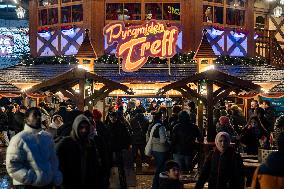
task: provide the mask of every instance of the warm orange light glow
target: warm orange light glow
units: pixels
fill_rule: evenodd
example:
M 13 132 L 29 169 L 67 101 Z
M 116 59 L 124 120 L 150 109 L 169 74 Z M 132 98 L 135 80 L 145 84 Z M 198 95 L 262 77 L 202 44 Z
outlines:
M 147 61 L 148 57 L 152 57 L 169 58 L 173 57 L 176 53 L 176 44 L 178 37 L 178 28 L 173 26 L 168 28 L 165 23 L 156 21 L 157 20 L 152 20 L 147 23 L 142 25 L 136 26 L 125 27 L 124 23 L 122 22 L 108 24 L 104 29 L 104 35 L 106 36 L 108 45 L 111 45 L 116 42 L 118 44 L 117 49 L 116 56 L 123 59 L 122 64 L 122 69 L 126 72 L 131 72 L 136 71 L 144 65 Z

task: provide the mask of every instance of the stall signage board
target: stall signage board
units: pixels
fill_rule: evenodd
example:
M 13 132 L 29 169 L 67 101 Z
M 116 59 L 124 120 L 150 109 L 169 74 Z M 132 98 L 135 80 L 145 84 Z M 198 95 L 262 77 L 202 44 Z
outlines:
M 148 57 L 152 57 L 169 58 L 173 57 L 176 53 L 176 45 L 178 37 L 179 32 L 177 27 L 173 26 L 168 27 L 164 22 L 152 20 L 141 25 L 136 26 L 132 26 L 126 27 L 124 22 L 113 22 L 105 26 L 104 31 L 104 35 L 106 38 L 107 45 L 111 45 L 117 43 L 116 55 L 118 58 L 122 58 L 122 69 L 126 72 L 133 72 L 139 70 L 147 61 Z
M 284 115 L 284 97 L 280 98 L 273 98 L 261 97 L 262 100 L 266 100 L 270 101 L 271 105 L 275 110 L 275 115 L 277 116 Z

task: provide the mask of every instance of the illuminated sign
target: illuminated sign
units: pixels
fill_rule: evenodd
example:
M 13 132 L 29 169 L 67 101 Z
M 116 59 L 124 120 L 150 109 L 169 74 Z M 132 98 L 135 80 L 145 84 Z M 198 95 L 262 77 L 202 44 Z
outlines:
M 148 57 L 152 57 L 169 58 L 173 57 L 176 53 L 176 45 L 178 37 L 179 32 L 177 27 L 173 26 L 167 28 L 166 23 L 154 20 L 152 20 L 142 25 L 126 27 L 124 22 L 117 22 L 111 23 L 105 26 L 104 31 L 104 35 L 106 38 L 107 45 L 111 45 L 117 42 L 116 56 L 123 59 L 122 64 L 122 69 L 126 72 L 131 72 L 136 71 L 144 65 L 147 61 Z
M 13 40 L 13 36 L 0 35 L 0 56 L 4 56 L 7 55 L 12 54 L 13 50 L 14 41 Z

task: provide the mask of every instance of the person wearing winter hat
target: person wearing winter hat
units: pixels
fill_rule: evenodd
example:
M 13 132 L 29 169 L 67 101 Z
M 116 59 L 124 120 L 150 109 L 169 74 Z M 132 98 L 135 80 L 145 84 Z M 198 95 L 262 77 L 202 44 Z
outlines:
M 217 133 L 221 132 L 225 132 L 229 134 L 231 138 L 231 140 L 235 141 L 238 135 L 231 124 L 229 118 L 226 116 L 221 116 L 219 119 L 219 123 L 217 123 L 216 128 Z
M 252 185 L 251 189 L 272 189 L 270 188 L 277 189 L 283 189 L 284 187 L 284 163 L 283 165 L 284 159 L 284 133 L 281 133 L 278 138 L 277 142 L 278 146 L 278 151 L 276 152 L 272 152 L 268 157 L 264 163 L 258 168 L 256 170 L 253 177 Z
M 215 141 L 216 149 L 210 153 L 206 159 L 205 163 L 197 183 L 194 189 L 202 189 L 208 180 L 208 189 L 243 189 L 245 185 L 244 184 L 244 167 L 243 162 L 240 155 L 230 146 L 230 135 L 225 132 L 219 132 L 216 136 Z
M 101 152 L 97 143 L 92 139 L 88 136 L 91 134 L 91 128 L 92 126 L 89 120 L 86 116 L 81 114 L 75 118 L 72 127 L 71 135 L 62 139 L 61 141 L 56 144 L 56 149 L 57 155 L 59 159 L 59 168 L 63 175 L 63 180 L 62 187 L 66 189 L 81 188 L 96 188 L 103 189 L 107 188 L 106 184 L 107 174 L 105 167 L 105 161 L 106 159 Z

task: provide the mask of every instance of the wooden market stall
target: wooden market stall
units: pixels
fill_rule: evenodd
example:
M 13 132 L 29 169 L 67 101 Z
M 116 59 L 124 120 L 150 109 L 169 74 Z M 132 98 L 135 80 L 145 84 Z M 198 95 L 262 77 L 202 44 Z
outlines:
M 98 76 L 83 69 L 79 68 L 73 68 L 73 69 L 54 78 L 45 81 L 32 87 L 32 88 L 27 91 L 29 93 L 49 91 L 52 92 L 61 92 L 65 96 L 75 102 L 80 110 L 83 110 L 86 105 L 91 101 L 94 105 L 95 103 L 109 95 L 109 93 L 115 90 L 121 90 L 128 94 L 133 94 L 133 92 L 126 86 L 102 77 Z M 97 90 L 93 89 L 93 83 L 102 83 L 103 87 Z M 86 92 L 87 85 L 89 85 L 90 92 Z
M 200 100 L 205 105 L 207 112 L 207 123 L 208 129 L 207 140 L 211 142 L 215 140 L 216 128 L 213 124 L 213 113 L 214 105 L 220 100 L 228 96 L 233 91 L 237 93 L 243 90 L 248 91 L 252 91 L 259 92 L 261 91 L 261 87 L 255 84 L 250 81 L 248 81 L 235 77 L 214 69 L 211 69 L 194 75 L 173 83 L 166 86 L 161 89 L 157 94 L 163 94 L 172 89 L 181 92 L 182 95 L 187 98 L 190 97 L 194 97 Z M 192 89 L 190 83 L 194 83 L 199 86 L 202 82 L 206 87 L 206 92 L 202 93 L 201 91 L 195 90 Z

